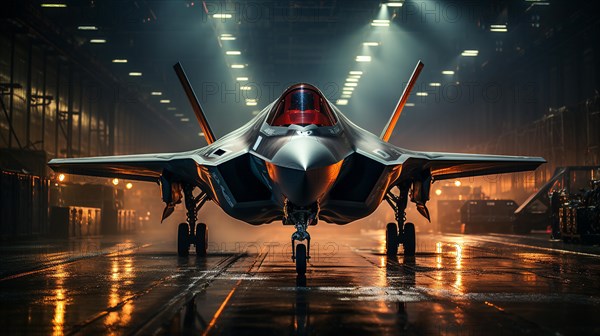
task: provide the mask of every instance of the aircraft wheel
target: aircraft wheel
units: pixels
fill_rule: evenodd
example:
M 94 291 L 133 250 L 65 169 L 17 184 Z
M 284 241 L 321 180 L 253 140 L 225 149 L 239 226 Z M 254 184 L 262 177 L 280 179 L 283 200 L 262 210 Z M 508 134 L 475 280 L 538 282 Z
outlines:
M 183 257 L 187 257 L 189 254 L 189 227 L 187 223 L 181 223 L 178 227 L 178 242 L 177 240 L 178 248 L 178 256 Z
M 404 248 L 404 255 L 407 256 L 413 256 L 415 255 L 416 247 L 416 238 L 415 227 L 413 223 L 406 223 L 404 226 L 404 240 L 403 244 Z
M 196 227 L 195 244 L 196 250 L 196 254 L 201 256 L 205 256 L 207 254 L 208 238 L 208 232 L 207 225 L 204 223 L 198 223 Z
M 298 244 L 297 246 L 296 244 L 296 253 L 295 258 L 297 275 L 302 276 L 304 276 L 306 272 L 307 264 L 307 256 L 306 245 L 302 244 Z
M 393 256 L 397 255 L 398 251 L 398 229 L 396 223 L 388 223 L 386 227 L 386 255 L 389 256 Z

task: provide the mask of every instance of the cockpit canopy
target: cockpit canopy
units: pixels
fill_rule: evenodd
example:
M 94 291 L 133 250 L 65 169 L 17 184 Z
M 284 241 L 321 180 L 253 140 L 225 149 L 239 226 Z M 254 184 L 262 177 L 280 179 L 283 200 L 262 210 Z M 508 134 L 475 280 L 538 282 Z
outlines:
M 270 126 L 288 126 L 293 124 L 303 126 L 313 125 L 322 126 L 333 126 L 337 121 L 326 100 L 320 92 L 316 88 L 311 85 L 305 84 L 292 85 L 280 98 L 267 121 Z

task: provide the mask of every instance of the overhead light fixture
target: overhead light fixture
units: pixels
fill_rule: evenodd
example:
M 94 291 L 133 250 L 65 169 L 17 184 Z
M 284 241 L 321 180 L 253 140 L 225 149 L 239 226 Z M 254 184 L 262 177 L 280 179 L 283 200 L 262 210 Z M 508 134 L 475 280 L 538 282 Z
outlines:
M 241 51 L 226 51 L 226 55 L 241 55 Z
M 114 178 L 113 180 L 112 178 L 112 184 L 116 186 L 118 185 L 120 181 L 119 180 L 118 178 Z
M 440 87 L 441 85 L 441 83 L 437 82 L 436 82 L 429 83 L 429 86 L 436 87 Z
M 232 63 L 231 68 L 236 69 L 241 69 L 245 68 L 245 65 L 241 64 L 233 64 Z
M 390 21 L 388 20 L 373 20 L 371 24 L 371 26 L 380 27 L 389 27 L 390 23 Z
M 249 106 L 256 106 L 257 104 L 257 103 L 256 99 L 246 99 L 246 105 Z
M 58 179 L 61 183 L 62 182 L 64 181 L 66 177 L 65 174 L 59 174 Z
M 158 91 L 155 91 L 151 92 L 151 95 L 154 96 L 161 96 L 162 94 L 162 92 Z
M 349 74 L 352 75 L 362 75 L 363 73 L 363 71 L 350 71 Z
M 167 104 L 171 103 L 171 101 L 167 99 L 164 99 L 160 100 L 160 103 L 163 104 Z
M 66 8 L 67 6 L 67 4 L 63 3 L 42 3 L 40 6 L 44 8 Z
M 491 27 L 490 32 L 506 32 L 509 31 L 505 28 L 492 28 Z
M 184 117 L 184 114 L 182 113 L 177 113 L 173 115 L 176 117 Z
M 80 30 L 86 30 L 95 31 L 99 29 L 95 26 L 78 26 L 77 29 Z
M 385 4 L 389 7 L 401 7 L 403 6 L 403 2 L 389 2 Z
M 454 75 L 455 72 L 451 70 L 445 70 L 441 72 L 443 73 L 441 74 L 446 75 Z
M 362 55 L 358 55 L 360 56 L 356 56 L 355 61 L 358 62 L 371 62 L 372 57 L 370 56 Z
M 345 90 L 342 91 L 342 94 L 345 95 L 352 95 L 353 91 L 349 91 L 345 89 Z
M 219 38 L 223 41 L 231 41 L 236 40 L 236 37 L 232 36 L 223 36 L 223 35 Z M 229 35 L 231 34 L 226 34 Z
M 240 89 L 242 91 L 250 91 L 252 89 L 251 86 L 241 86 Z
M 407 103 L 403 106 L 408 107 L 413 107 L 416 105 L 413 103 Z
M 199 132 L 198 135 L 200 137 L 204 137 L 205 136 L 204 132 Z
M 377 42 L 365 42 L 364 41 L 363 46 L 371 47 L 375 47 L 379 46 L 379 43 Z
M 361 77 L 361 75 L 349 75 L 348 78 L 353 78 L 360 79 Z
M 142 72 L 129 72 L 129 76 L 135 77 L 139 77 L 142 76 Z
M 478 56 L 478 50 L 464 50 L 461 54 L 461 56 L 469 57 L 473 57 Z
M 358 82 L 359 80 L 358 78 L 354 78 L 350 77 L 345 80 L 348 82 Z
M 341 95 L 341 98 L 351 98 L 351 95 L 349 94 L 345 94 Z
M 218 14 L 213 14 L 213 18 L 218 19 L 228 19 L 232 18 L 232 16 L 231 14 L 227 14 L 217 13 Z
M 128 63 L 128 60 L 126 59 L 114 59 L 113 58 L 112 63 Z
M 504 24 L 493 24 L 495 25 L 490 25 L 490 28 L 494 28 L 499 29 L 506 28 L 508 27 Z
M 93 44 L 103 44 L 107 42 L 107 40 L 105 39 L 90 39 L 89 42 Z
M 188 118 L 181 118 L 180 121 L 183 122 L 189 122 L 190 119 Z
M 336 105 L 346 105 L 348 104 L 348 100 L 346 99 L 339 99 L 336 101 Z
M 419 96 L 428 96 L 428 93 L 426 92 L 416 92 L 416 95 Z
M 250 79 L 247 77 L 236 77 L 236 81 L 247 81 Z
M 345 87 L 344 86 L 343 91 L 353 91 L 356 89 L 353 87 Z
M 168 107 L 167 110 L 172 111 L 174 111 L 178 109 L 175 107 Z
M 359 84 L 355 83 L 345 83 L 344 86 L 347 87 L 355 87 Z

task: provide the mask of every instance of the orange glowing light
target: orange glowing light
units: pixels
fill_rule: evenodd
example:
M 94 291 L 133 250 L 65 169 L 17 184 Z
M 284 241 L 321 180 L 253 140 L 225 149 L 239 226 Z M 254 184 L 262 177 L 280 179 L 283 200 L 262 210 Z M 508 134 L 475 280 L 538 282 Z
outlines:
M 119 180 L 118 178 L 114 178 L 112 181 L 112 184 L 116 186 L 119 184 Z
M 128 189 L 132 189 L 133 185 L 131 182 L 129 182 L 126 184 L 126 188 Z
M 58 177 L 58 179 L 61 183 L 62 182 L 65 180 L 66 176 L 64 174 L 60 174 Z

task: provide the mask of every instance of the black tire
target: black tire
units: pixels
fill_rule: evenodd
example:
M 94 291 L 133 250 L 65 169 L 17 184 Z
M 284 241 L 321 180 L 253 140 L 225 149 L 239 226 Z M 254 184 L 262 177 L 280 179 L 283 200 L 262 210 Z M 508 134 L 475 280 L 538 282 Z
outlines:
M 296 267 L 297 275 L 300 276 L 304 276 L 306 272 L 307 266 L 307 256 L 306 245 L 302 244 L 298 244 L 297 246 L 296 244 Z
M 416 238 L 415 227 L 413 223 L 406 223 L 404 226 L 404 236 L 403 238 L 404 256 L 415 256 L 416 248 Z
M 396 223 L 388 223 L 386 227 L 386 255 L 389 256 L 396 256 L 398 252 L 398 229 Z
M 202 256 L 206 256 L 207 254 L 208 240 L 208 232 L 207 225 L 203 223 L 198 223 L 196 226 L 196 231 L 195 240 L 194 242 L 196 250 L 196 254 Z
M 189 235 L 189 227 L 187 223 L 181 223 L 178 227 L 178 239 L 177 243 L 178 247 L 178 256 L 183 257 L 187 257 L 189 254 L 189 242 L 190 244 Z

